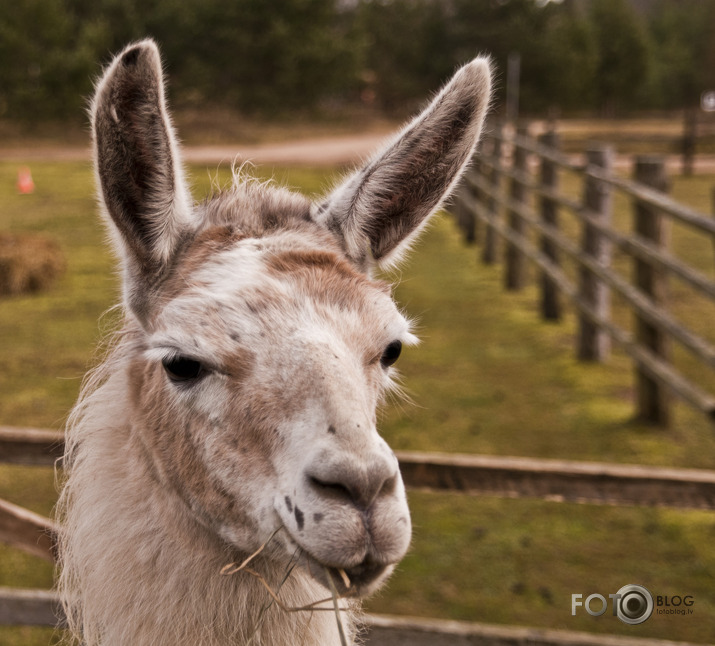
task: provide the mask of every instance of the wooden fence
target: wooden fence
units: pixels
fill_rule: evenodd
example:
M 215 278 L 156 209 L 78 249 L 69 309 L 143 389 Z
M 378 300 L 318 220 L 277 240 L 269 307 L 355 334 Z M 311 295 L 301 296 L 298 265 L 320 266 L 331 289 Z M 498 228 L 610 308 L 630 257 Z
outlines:
M 707 334 L 681 322 L 669 305 L 670 279 L 677 280 L 679 288 L 687 291 L 687 300 L 711 315 L 715 315 L 715 283 L 712 279 L 712 269 L 695 266 L 669 249 L 672 224 L 710 246 L 715 238 L 715 219 L 670 199 L 664 156 L 636 156 L 631 180 L 617 175 L 614 168 L 615 156 L 611 146 L 595 146 L 586 151 L 582 161 L 560 152 L 558 135 L 552 131 L 532 139 L 525 128 L 510 131 L 497 125 L 485 137 L 474 168 L 465 177 L 452 209 L 468 241 L 480 241 L 482 262 L 490 264 L 497 262 L 499 244 L 503 244 L 504 284 L 507 290 L 520 290 L 527 281 L 527 259 L 539 269 L 540 310 L 543 318 L 556 321 L 562 318 L 564 298 L 571 302 L 578 315 L 578 329 L 575 353 L 583 361 L 603 361 L 608 357 L 612 341 L 622 348 L 635 363 L 636 417 L 645 422 L 667 426 L 671 418 L 671 397 L 673 393 L 715 421 L 715 346 Z M 633 314 L 632 330 L 613 319 L 611 295 L 616 294 Z M 631 201 L 631 226 L 625 231 L 622 211 L 618 222 L 614 221 L 614 199 L 619 193 Z M 688 373 L 674 363 L 673 344 L 687 352 Z M 627 260 L 631 268 L 631 279 L 614 265 L 614 250 L 621 265 Z M 563 226 L 563 214 L 569 214 L 575 223 L 569 230 Z M 560 188 L 565 175 L 571 180 L 571 193 Z M 690 363 L 697 364 L 696 374 Z
M 530 497 L 562 502 L 657 506 L 715 510 L 715 471 L 662 468 L 615 464 L 506 457 L 398 452 L 401 471 L 407 488 L 429 491 L 448 491 L 515 498 Z M 364 643 L 368 646 L 460 646 L 605 646 L 676 646 L 676 642 L 598 635 L 578 632 L 515 627 L 403 617 L 367 616 Z M 0 499 L 0 541 L 52 562 L 55 558 L 56 526 L 51 520 Z M 0 427 L 0 462 L 33 466 L 54 466 L 63 454 L 64 440 L 62 433 L 48 430 Z M 62 626 L 63 618 L 56 594 L 50 591 L 0 588 L 0 625 Z

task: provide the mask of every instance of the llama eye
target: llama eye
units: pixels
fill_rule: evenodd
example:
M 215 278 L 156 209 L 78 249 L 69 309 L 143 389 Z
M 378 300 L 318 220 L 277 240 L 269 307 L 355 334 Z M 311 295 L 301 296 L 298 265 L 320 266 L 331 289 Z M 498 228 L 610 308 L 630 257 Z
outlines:
M 380 362 L 383 368 L 387 368 L 393 365 L 399 357 L 401 353 L 402 345 L 401 341 L 397 340 L 389 344 L 386 348 L 381 357 Z
M 205 369 L 200 362 L 186 357 L 179 356 L 162 360 L 162 364 L 166 373 L 170 380 L 176 383 L 180 383 L 192 381 L 197 379 L 205 373 Z

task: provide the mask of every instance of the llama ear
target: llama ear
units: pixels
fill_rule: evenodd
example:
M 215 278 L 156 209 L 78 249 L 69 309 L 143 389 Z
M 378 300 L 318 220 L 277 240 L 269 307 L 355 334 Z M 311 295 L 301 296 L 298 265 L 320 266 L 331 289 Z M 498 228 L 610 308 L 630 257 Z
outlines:
M 142 295 L 163 273 L 181 241 L 194 227 L 191 221 L 191 199 L 183 178 L 183 173 L 171 124 L 165 105 L 164 86 L 160 56 L 156 44 L 149 39 L 128 46 L 112 62 L 97 86 L 91 110 L 96 172 L 101 190 L 102 203 L 111 219 L 115 240 L 124 261 L 126 294 L 130 305 L 138 307 Z
M 320 208 L 316 218 L 338 235 L 351 259 L 364 267 L 370 256 L 382 266 L 394 264 L 430 217 L 439 207 L 461 175 L 474 152 L 488 107 L 491 81 L 489 60 L 478 58 L 461 68 L 426 109 L 405 128 L 390 144 L 362 169 L 350 177 L 330 195 Z

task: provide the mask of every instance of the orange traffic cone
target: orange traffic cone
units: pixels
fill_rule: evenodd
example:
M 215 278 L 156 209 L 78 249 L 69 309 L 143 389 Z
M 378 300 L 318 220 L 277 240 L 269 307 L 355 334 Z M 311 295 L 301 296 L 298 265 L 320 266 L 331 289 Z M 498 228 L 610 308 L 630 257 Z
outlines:
M 18 171 L 17 188 L 19 194 L 30 194 L 34 192 L 35 187 L 29 167 L 20 167 Z

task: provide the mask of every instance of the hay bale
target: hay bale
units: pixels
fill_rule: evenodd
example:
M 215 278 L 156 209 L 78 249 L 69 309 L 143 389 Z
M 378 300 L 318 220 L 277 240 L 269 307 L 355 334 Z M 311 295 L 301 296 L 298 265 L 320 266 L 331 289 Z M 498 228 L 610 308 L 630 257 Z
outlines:
M 0 233 L 0 295 L 14 295 L 46 289 L 59 276 L 64 272 L 66 265 L 64 257 L 57 243 L 42 236 L 26 234 L 19 235 L 4 233 Z

